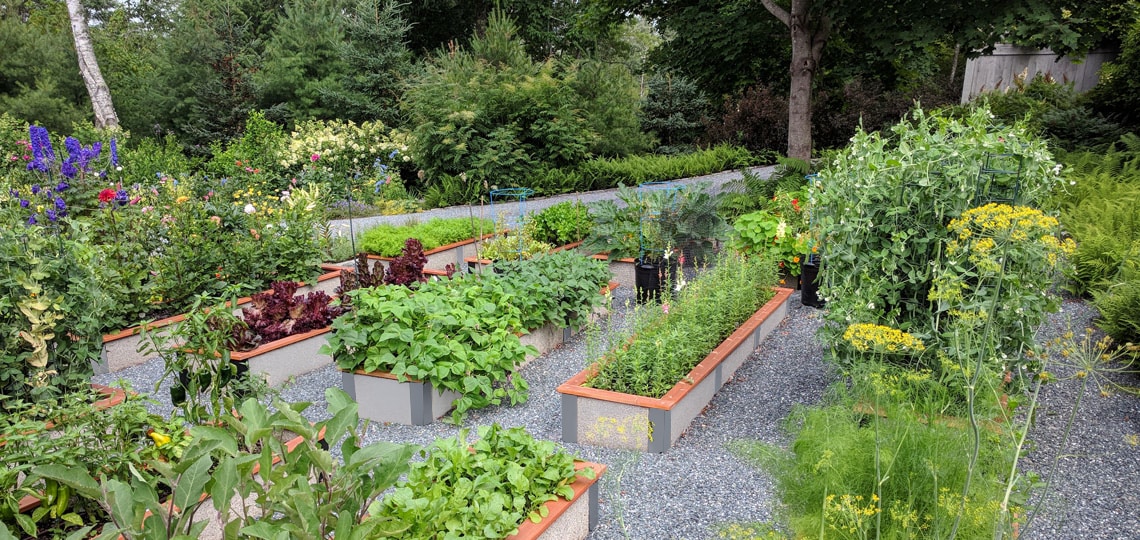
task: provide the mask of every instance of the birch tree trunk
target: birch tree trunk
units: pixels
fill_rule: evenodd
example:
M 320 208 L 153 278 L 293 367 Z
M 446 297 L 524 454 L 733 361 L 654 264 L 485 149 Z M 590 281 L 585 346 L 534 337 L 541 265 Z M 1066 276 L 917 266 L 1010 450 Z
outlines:
M 79 68 L 91 100 L 95 117 L 95 127 L 101 129 L 118 127 L 119 123 L 112 101 L 110 91 L 104 80 L 97 62 L 89 32 L 84 9 L 79 0 L 66 0 L 72 32 L 78 59 Z

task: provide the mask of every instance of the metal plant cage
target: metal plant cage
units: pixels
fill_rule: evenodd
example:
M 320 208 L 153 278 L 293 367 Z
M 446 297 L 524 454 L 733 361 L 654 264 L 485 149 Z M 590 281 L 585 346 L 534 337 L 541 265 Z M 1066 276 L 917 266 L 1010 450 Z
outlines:
M 664 182 L 647 182 L 638 185 L 637 191 L 639 204 L 643 207 L 639 224 L 639 260 L 646 261 L 648 255 L 663 257 L 670 243 L 664 232 L 669 221 L 676 216 L 679 207 L 678 200 L 680 192 L 684 189 L 684 185 L 674 182 L 662 181 Z
M 516 250 L 516 260 L 521 260 L 525 246 L 525 241 L 522 231 L 527 217 L 526 202 L 528 198 L 534 194 L 534 190 L 526 187 L 513 187 L 509 188 L 493 189 L 489 191 L 490 211 L 491 215 L 496 222 L 495 226 L 498 228 L 499 211 L 503 214 L 505 230 L 513 232 L 517 241 Z M 514 203 L 516 210 L 511 212 L 510 207 Z M 501 208 L 496 211 L 496 203 Z
M 1024 158 L 1020 154 L 1004 153 L 1000 154 L 988 154 L 979 172 L 976 183 L 973 206 L 977 207 L 989 203 L 1000 203 L 1014 205 L 1019 204 L 1021 193 L 1021 183 Z

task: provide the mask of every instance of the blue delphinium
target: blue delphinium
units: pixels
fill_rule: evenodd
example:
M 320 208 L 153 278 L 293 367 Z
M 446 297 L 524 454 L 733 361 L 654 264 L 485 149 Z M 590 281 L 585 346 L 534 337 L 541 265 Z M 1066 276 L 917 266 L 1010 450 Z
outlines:
M 51 144 L 50 136 L 46 128 L 34 125 L 29 127 L 29 137 L 32 148 L 33 158 L 27 165 L 27 170 L 33 171 L 47 172 L 51 163 L 55 161 L 55 154 Z

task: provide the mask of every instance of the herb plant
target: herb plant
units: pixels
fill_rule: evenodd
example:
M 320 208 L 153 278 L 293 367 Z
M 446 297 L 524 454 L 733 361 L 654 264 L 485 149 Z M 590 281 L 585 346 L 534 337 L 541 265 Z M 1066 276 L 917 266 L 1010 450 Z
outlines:
M 414 379 L 428 382 L 438 389 L 449 389 L 462 394 L 455 404 L 453 419 L 459 422 L 468 410 L 499 404 L 507 397 L 513 405 L 526 399 L 527 382 L 513 374 L 515 368 L 524 361 L 527 354 L 538 354 L 534 347 L 522 346 L 516 333 L 523 330 L 520 311 L 502 285 L 492 280 L 481 281 L 474 275 L 424 283 L 414 292 L 404 287 L 384 287 L 348 292 L 355 310 L 333 321 L 333 332 L 322 351 L 331 354 L 342 370 L 387 371 L 403 380 Z
M 771 259 L 724 253 L 718 257 L 714 265 L 682 289 L 677 299 L 663 304 L 649 304 L 637 310 L 630 333 L 610 336 L 609 349 L 599 358 L 594 358 L 597 373 L 586 381 L 586 386 L 647 397 L 660 398 L 681 380 L 719 344 L 774 295 L 771 288 L 775 283 L 775 264 Z
M 439 439 L 423 453 L 425 460 L 412 465 L 406 480 L 399 483 L 394 492 L 372 507 L 371 515 L 409 525 L 400 538 L 421 539 L 474 537 L 503 538 L 517 533 L 518 526 L 528 519 L 537 522 L 547 515 L 544 503 L 560 498 L 573 499 L 573 491 L 570 485 L 580 475 L 593 478 L 593 469 L 575 470 L 573 457 L 561 451 L 552 442 L 536 440 L 522 428 L 505 428 L 495 425 L 478 427 L 479 440 L 468 442 L 468 430 L 463 429 L 455 439 Z

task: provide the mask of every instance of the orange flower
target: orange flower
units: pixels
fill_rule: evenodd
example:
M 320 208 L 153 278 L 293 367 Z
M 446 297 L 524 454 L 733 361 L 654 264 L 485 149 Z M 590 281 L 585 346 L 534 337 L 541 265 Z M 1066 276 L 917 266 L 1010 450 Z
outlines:
M 794 256 L 792 262 L 795 263 L 799 263 L 800 261 L 800 257 L 798 256 Z
M 256 240 L 260 240 L 260 235 L 256 230 L 251 228 L 250 231 L 251 236 Z

